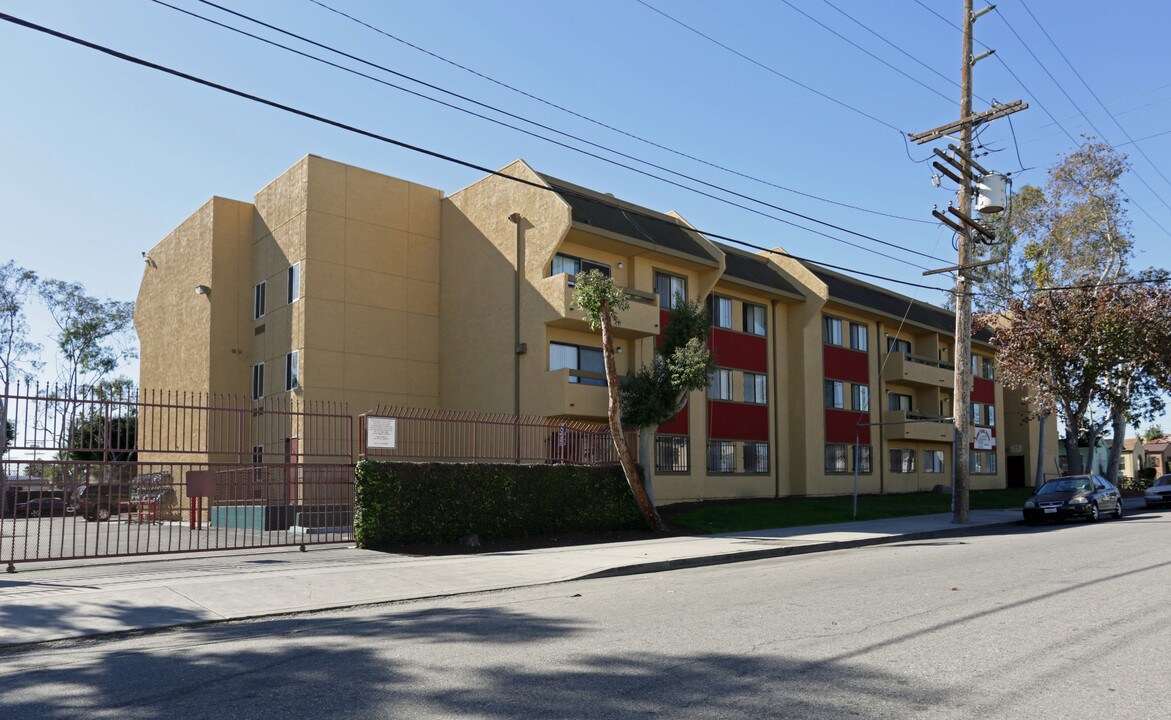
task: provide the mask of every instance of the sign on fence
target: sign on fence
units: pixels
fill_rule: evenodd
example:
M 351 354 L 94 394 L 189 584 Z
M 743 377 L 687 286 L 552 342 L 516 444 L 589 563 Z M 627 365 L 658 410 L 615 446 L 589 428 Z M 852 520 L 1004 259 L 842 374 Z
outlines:
M 377 417 L 367 416 L 367 447 L 381 449 L 396 449 L 396 418 Z

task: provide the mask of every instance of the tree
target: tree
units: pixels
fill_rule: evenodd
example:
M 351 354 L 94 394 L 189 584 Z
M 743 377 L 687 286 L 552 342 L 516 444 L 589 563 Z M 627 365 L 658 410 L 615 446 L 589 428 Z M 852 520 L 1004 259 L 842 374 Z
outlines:
M 629 300 L 613 281 L 596 270 L 577 275 L 574 302 L 584 313 L 592 331 L 602 330 L 603 356 L 608 392 L 608 425 L 623 470 L 637 505 L 649 528 L 657 532 L 663 531 L 665 526 L 649 497 L 623 432 L 620 414 L 619 382 L 614 355 L 613 325 L 617 320 L 617 311 L 628 309 Z
M 82 284 L 50 279 L 40 282 L 39 292 L 58 330 L 54 338 L 58 351 L 58 378 L 61 391 L 67 396 L 74 396 L 81 388 L 96 386 L 124 361 L 137 357 L 130 335 L 132 325 L 134 304 L 130 302 L 98 299 L 87 295 Z
M 11 260 L 0 266 L 0 382 L 7 393 L 11 383 L 30 380 L 32 373 L 40 369 L 41 364 L 37 359 L 42 346 L 28 340 L 29 329 L 24 310 L 25 301 L 37 287 L 37 277 L 33 272 L 17 266 Z
M 1152 442 L 1163 437 L 1164 435 L 1163 429 L 1158 424 L 1152 424 L 1145 429 L 1140 436 L 1141 440 L 1146 443 Z
M 1133 241 L 1124 201 L 1118 182 L 1126 169 L 1126 157 L 1095 138 L 1086 138 L 1079 148 L 1049 169 L 1044 187 L 1024 186 L 1017 191 L 1009 208 L 993 223 L 999 239 L 997 246 L 980 248 L 983 258 L 1004 257 L 1004 262 L 981 271 L 989 277 L 975 298 L 976 310 L 983 315 L 1007 314 L 1009 324 L 1020 322 L 1020 311 L 1040 289 L 1055 286 L 1083 285 L 1095 288 L 1124 277 L 1133 252 Z M 1080 431 L 1090 429 L 1086 417 L 1094 398 L 1082 401 L 1095 379 L 1087 378 L 1088 382 L 1067 390 L 1079 399 L 1066 404 L 1065 410 L 1081 412 L 1072 416 L 1061 413 L 1066 426 L 1066 450 Z M 1042 402 L 1035 408 L 1041 424 L 1041 448 L 1038 455 L 1037 478 L 1041 479 L 1045 425 L 1056 404 Z M 1093 314 L 1074 315 L 1066 313 L 1061 315 L 1066 329 L 1095 322 Z M 1088 341 L 1088 335 L 1074 331 L 1061 350 L 1062 358 L 1077 351 L 1071 344 L 1076 336 Z M 1049 305 L 1037 308 L 1036 317 L 1054 315 L 1058 309 Z M 1111 424 L 1117 429 L 1119 415 L 1125 415 L 1124 409 L 1111 407 Z M 1068 455 L 1072 470 L 1080 465 L 1080 456 Z M 1087 357 L 1097 352 L 1096 347 L 1082 347 Z M 986 317 L 985 324 L 1005 326 Z M 1085 302 L 1083 309 L 1088 313 L 1093 304 Z M 1106 365 L 1096 367 L 1095 372 L 1106 372 Z
M 1026 391 L 1026 400 L 1046 413 L 1056 413 L 1067 427 L 1064 441 L 1070 473 L 1083 473 L 1078 441 L 1079 435 L 1095 439 L 1109 423 L 1117 440 L 1124 436 L 1126 423 L 1154 418 L 1162 409 L 1162 392 L 1171 386 L 1171 291 L 1157 283 L 1085 287 L 1037 293 L 1029 299 L 1009 299 L 1007 320 L 993 325 L 993 342 L 998 348 L 1000 377 L 1006 385 Z M 1107 472 L 1116 476 L 1122 443 L 1114 442 Z M 1096 420 L 1086 420 L 1094 403 L 1109 411 Z
M 622 381 L 622 417 L 624 422 L 639 428 L 640 455 L 645 459 L 645 472 L 648 491 L 653 502 L 653 474 L 655 462 L 655 438 L 658 427 L 682 411 L 691 392 L 706 388 L 715 369 L 715 363 L 706 343 L 710 328 L 710 321 L 702 303 L 676 296 L 661 335 L 661 342 L 652 365 L 643 367 Z

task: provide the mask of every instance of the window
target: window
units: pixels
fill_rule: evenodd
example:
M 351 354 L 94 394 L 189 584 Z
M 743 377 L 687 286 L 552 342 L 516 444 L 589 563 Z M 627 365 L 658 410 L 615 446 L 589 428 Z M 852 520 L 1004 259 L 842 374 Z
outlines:
M 717 368 L 709 377 L 707 397 L 711 399 L 724 400 L 732 400 L 732 371 L 728 369 Z
M 550 342 L 550 371 L 558 370 L 567 368 L 571 370 L 581 371 L 581 373 L 570 373 L 568 382 L 599 386 L 606 386 L 603 353 L 600 348 L 585 347 L 564 343 Z
M 825 407 L 836 409 L 844 409 L 844 383 L 840 381 L 828 380 L 824 382 L 825 402 Z
M 971 361 L 972 375 L 977 378 L 981 376 L 981 358 L 976 355 L 971 355 Z
M 915 471 L 915 451 L 912 449 L 892 449 L 889 451 L 890 463 L 890 471 L 893 473 L 911 473 Z
M 908 354 L 912 352 L 911 344 L 909 340 L 888 336 L 887 339 L 888 352 L 896 354 Z
M 996 423 L 996 413 L 995 406 L 991 404 L 987 404 L 984 406 L 985 410 L 985 424 L 989 427 L 995 427 Z
M 259 464 L 263 463 L 264 452 L 263 445 L 254 445 L 252 448 L 252 464 Z
M 289 305 L 301 297 L 300 281 L 301 267 L 301 262 L 291 264 L 287 271 L 287 302 Z
M 765 442 L 745 442 L 743 447 L 744 467 L 744 471 L 748 473 L 769 473 L 769 465 L 768 444 Z
M 842 336 L 842 320 L 827 316 L 823 318 L 823 343 L 839 346 L 843 345 Z
M 859 474 L 870 474 L 872 471 L 872 449 L 870 445 L 860 446 L 852 446 L 854 451 L 855 459 L 855 466 Z
M 852 397 L 852 409 L 859 412 L 869 412 L 869 385 L 853 384 L 851 393 Z
M 660 307 L 669 309 L 674 307 L 680 299 L 686 300 L 687 296 L 686 279 L 664 273 L 655 272 L 655 289 L 659 296 Z
M 923 452 L 923 473 L 929 473 L 936 474 L 944 472 L 944 451 L 940 450 L 928 450 Z
M 888 393 L 888 410 L 910 412 L 912 409 L 912 396 L 908 394 L 892 393 Z
M 744 323 L 744 332 L 762 336 L 766 335 L 766 309 L 762 306 L 744 303 L 743 307 Z
M 252 366 L 252 399 L 261 399 L 264 395 L 264 363 L 260 363 Z
M 608 265 L 564 254 L 559 253 L 552 259 L 551 275 L 564 274 L 575 275 L 587 272 L 591 270 L 596 270 L 606 277 L 611 277 L 611 270 Z
M 712 326 L 720 328 L 731 329 L 732 325 L 732 300 L 728 298 L 712 295 L 710 299 L 709 311 Z
M 656 435 L 655 453 L 656 471 L 665 472 L 689 472 L 689 444 L 687 436 Z
M 762 404 L 767 404 L 767 376 L 763 374 L 744 372 L 744 402 Z
M 266 282 L 263 281 L 254 287 L 254 319 L 258 319 L 262 317 L 266 314 Z
M 848 471 L 848 446 L 844 444 L 834 444 L 825 444 L 825 473 L 832 474 L 844 473 Z
M 982 360 L 982 376 L 987 379 L 991 380 L 995 380 L 995 370 L 993 358 L 983 357 Z
M 983 425 L 983 418 L 984 416 L 982 404 L 977 402 L 971 402 L 971 421 L 973 425 Z
M 709 441 L 708 446 L 708 471 L 715 473 L 730 473 L 735 471 L 735 443 L 728 441 Z
M 295 390 L 301 387 L 299 379 L 299 351 L 293 351 L 286 354 L 285 371 L 285 391 Z
M 972 450 L 969 455 L 969 470 L 971 474 L 996 474 L 997 470 L 996 465 L 996 451 L 980 451 Z
M 866 325 L 855 323 L 850 323 L 850 347 L 855 350 L 864 351 L 868 351 L 868 329 Z

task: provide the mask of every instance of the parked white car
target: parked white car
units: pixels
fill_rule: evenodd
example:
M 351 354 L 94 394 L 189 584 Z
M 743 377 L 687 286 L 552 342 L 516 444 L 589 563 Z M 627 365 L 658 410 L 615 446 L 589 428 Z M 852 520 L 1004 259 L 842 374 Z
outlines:
M 1145 503 L 1148 508 L 1163 508 L 1171 505 L 1171 474 L 1164 474 L 1156 479 L 1150 488 L 1147 489 L 1144 498 Z

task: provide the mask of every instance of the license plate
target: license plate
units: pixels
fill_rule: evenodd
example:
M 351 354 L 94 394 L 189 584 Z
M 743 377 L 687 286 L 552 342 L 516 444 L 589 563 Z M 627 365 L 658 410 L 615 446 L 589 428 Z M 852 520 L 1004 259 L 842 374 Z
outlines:
M 1044 508 L 1043 511 L 1045 513 L 1056 513 L 1058 509 L 1054 508 Z

